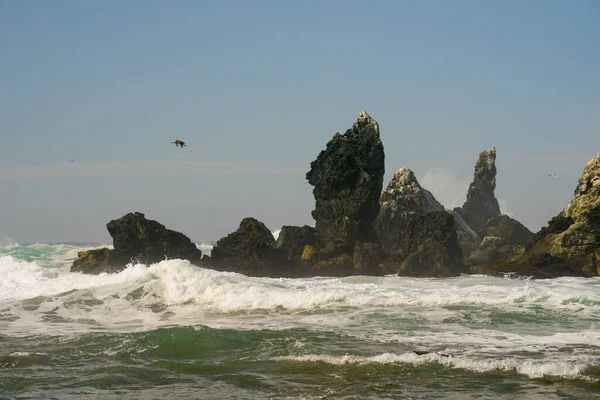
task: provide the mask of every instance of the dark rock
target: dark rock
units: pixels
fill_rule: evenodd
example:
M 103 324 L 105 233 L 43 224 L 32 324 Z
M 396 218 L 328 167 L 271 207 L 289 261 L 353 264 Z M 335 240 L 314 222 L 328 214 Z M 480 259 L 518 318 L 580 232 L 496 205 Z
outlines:
M 80 272 L 90 274 L 99 274 L 105 272 L 114 272 L 109 267 L 107 262 L 109 257 L 113 250 L 108 248 L 101 248 L 99 249 L 94 249 L 86 251 L 81 251 L 77 253 L 78 259 L 74 261 L 70 271 L 73 272 Z
M 354 268 L 353 273 L 359 275 L 384 275 L 384 264 L 385 254 L 380 244 L 374 243 L 357 242 L 354 247 L 353 262 Z
M 283 226 L 279 234 L 275 248 L 286 250 L 285 251 L 289 260 L 300 259 L 307 245 L 317 249 L 323 247 L 322 239 L 315 228 L 306 225 L 301 227 L 293 226 Z
M 496 185 L 496 174 L 497 172 L 495 164 L 496 156 L 496 149 L 481 152 L 475 166 L 474 179 L 469 188 L 466 201 L 462 207 L 458 207 L 454 209 L 475 232 L 481 237 L 485 237 L 484 226 L 489 219 L 500 215 L 500 210 L 498 202 L 495 197 L 494 192 Z
M 463 219 L 460 215 L 452 210 L 446 210 L 454 217 L 454 226 L 457 233 L 457 237 L 459 245 L 463 253 L 463 256 L 466 260 L 470 254 L 478 248 L 481 242 L 481 238 L 479 236 Z
M 477 250 L 473 251 L 468 258 L 467 263 L 469 265 L 485 264 L 494 262 L 509 261 L 514 259 L 523 253 L 524 247 L 517 245 L 513 245 L 509 243 L 504 238 L 493 236 L 486 236 Z
M 236 231 L 218 240 L 211 252 L 211 257 L 205 261 L 207 265 L 218 270 L 235 272 L 250 276 L 269 277 L 280 277 L 292 275 L 289 266 L 285 249 L 275 249 L 275 239 L 269 229 L 261 222 L 253 218 L 244 218 Z
M 533 235 L 533 233 L 518 221 L 506 215 L 501 215 L 497 217 L 493 217 L 486 222 L 484 229 L 487 236 L 492 236 L 502 238 L 508 245 L 525 245 Z
M 130 262 L 139 262 L 147 265 L 170 259 L 185 259 L 195 264 L 201 264 L 202 253 L 188 237 L 181 233 L 167 229 L 161 224 L 153 220 L 147 220 L 143 213 L 135 212 L 109 222 L 107 228 L 113 240 L 114 250 L 104 249 L 92 250 L 80 255 L 71 268 L 72 272 L 80 272 L 94 274 L 105 272 L 112 273 L 122 271 Z
M 412 172 L 405 168 L 401 168 L 395 174 L 385 191 L 381 195 L 380 211 L 375 223 L 375 227 L 378 240 L 387 256 L 384 263 L 386 273 L 399 273 L 403 275 L 418 276 L 453 276 L 465 271 L 462 253 L 458 243 L 454 225 L 454 217 L 444 210 L 442 205 L 435 200 L 432 194 L 421 187 Z
M 127 214 L 119 219 L 110 221 L 107 225 L 107 229 L 113 240 L 114 251 L 109 256 L 107 262 L 112 268 L 122 269 L 129 263 L 133 261 L 148 265 L 169 259 L 186 259 L 195 264 L 199 264 L 203 254 L 190 239 L 182 233 L 167 229 L 161 224 L 156 221 L 146 219 L 143 213 L 136 212 Z
M 350 255 L 346 254 L 342 254 L 334 257 L 326 257 L 326 259 L 317 262 L 313 267 L 313 274 L 319 276 L 340 276 L 340 277 L 352 275 L 354 274 L 354 263 L 353 259 Z
M 401 218 L 397 218 L 394 226 L 395 238 L 383 244 L 384 250 L 389 257 L 385 261 L 385 273 L 398 273 L 399 275 L 419 277 L 439 277 L 456 276 L 466 271 L 461 249 L 458 245 L 453 216 L 445 211 L 439 211 L 426 214 L 407 213 Z
M 363 110 L 354 125 L 343 134 L 336 133 L 325 148 L 311 164 L 311 168 L 306 177 L 309 183 L 314 187 L 313 192 L 316 204 L 312 215 L 316 222 L 316 228 L 321 234 L 326 247 L 341 247 L 352 250 L 355 241 L 370 242 L 374 239 L 373 223 L 379 211 L 379 198 L 382 187 L 384 171 L 384 150 L 379 134 L 379 125 Z

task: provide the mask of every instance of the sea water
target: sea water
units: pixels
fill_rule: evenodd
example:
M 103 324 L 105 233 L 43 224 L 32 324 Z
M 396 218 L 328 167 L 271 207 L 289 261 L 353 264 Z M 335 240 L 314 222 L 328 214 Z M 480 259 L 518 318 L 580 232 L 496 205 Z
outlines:
M 24 246 L 4 243 L 0 248 L 0 398 L 244 399 L 575 399 L 600 398 L 600 278 L 561 278 L 548 280 L 506 279 L 475 275 L 444 279 L 357 276 L 342 278 L 275 279 L 250 277 L 195 267 L 185 260 L 167 260 L 151 265 L 131 265 L 119 274 L 86 275 L 68 272 L 77 252 L 93 246 L 36 244 Z M 198 245 L 207 253 L 210 245 Z

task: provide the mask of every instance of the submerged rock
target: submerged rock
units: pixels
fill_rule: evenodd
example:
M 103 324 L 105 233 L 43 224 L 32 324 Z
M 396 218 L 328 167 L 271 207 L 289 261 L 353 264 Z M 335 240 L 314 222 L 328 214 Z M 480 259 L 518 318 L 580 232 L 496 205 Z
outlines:
M 387 257 L 384 262 L 385 272 L 413 276 L 453 276 L 465 271 L 462 253 L 458 243 L 454 225 L 454 219 L 434 197 L 431 193 L 420 186 L 413 172 L 406 168 L 401 168 L 395 174 L 380 199 L 380 211 L 375 223 L 377 236 Z
M 127 214 L 119 219 L 110 221 L 107 225 L 107 229 L 113 240 L 114 250 L 104 249 L 91 250 L 84 254 L 80 255 L 71 268 L 72 272 L 80 272 L 94 274 L 105 272 L 118 272 L 126 268 L 129 263 L 136 262 L 148 265 L 168 259 L 185 259 L 195 264 L 199 264 L 203 254 L 188 237 L 181 233 L 170 230 L 156 221 L 146 219 L 143 213 L 136 212 Z
M 315 208 L 312 215 L 316 222 L 316 228 L 322 236 L 325 246 L 345 248 L 351 254 L 355 241 L 370 242 L 374 239 L 373 224 L 379 210 L 379 197 L 382 189 L 384 170 L 384 150 L 379 134 L 379 124 L 363 110 L 354 125 L 342 135 L 338 133 L 328 142 L 326 147 L 311 164 L 310 170 L 306 175 L 309 184 L 314 186 Z
M 495 164 L 496 156 L 496 151 L 493 147 L 493 150 L 481 152 L 475 166 L 474 177 L 473 181 L 470 185 L 467 195 L 467 199 L 463 206 L 455 208 L 454 211 L 461 216 L 464 221 L 481 237 L 485 237 L 484 225 L 490 218 L 497 217 L 501 215 L 499 204 L 495 197 L 494 192 L 496 185 L 496 174 L 497 172 Z

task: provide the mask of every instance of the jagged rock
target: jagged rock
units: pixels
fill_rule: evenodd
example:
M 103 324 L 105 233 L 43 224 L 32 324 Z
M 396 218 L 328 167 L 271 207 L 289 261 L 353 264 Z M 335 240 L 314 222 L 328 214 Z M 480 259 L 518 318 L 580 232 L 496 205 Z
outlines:
M 484 227 L 485 223 L 491 218 L 501 215 L 498 202 L 495 197 L 494 192 L 496 185 L 496 168 L 495 164 L 496 156 L 496 151 L 493 147 L 493 150 L 481 152 L 475 166 L 474 179 L 469 188 L 466 201 L 462 207 L 458 207 L 454 209 L 475 232 L 481 237 L 485 237 Z
M 478 248 L 481 242 L 481 238 L 477 234 L 463 219 L 460 215 L 452 210 L 445 210 L 450 213 L 453 217 L 455 230 L 457 234 L 458 243 L 463 253 L 463 256 L 466 260 L 470 254 Z
M 328 143 L 325 150 L 321 151 L 316 160 L 311 163 L 311 170 L 305 175 L 310 185 L 314 186 L 313 192 L 316 204 L 312 215 L 316 222 L 316 228 L 321 234 L 326 247 L 342 247 L 346 253 L 351 253 L 355 241 L 370 242 L 374 239 L 373 223 L 379 211 L 379 198 L 382 188 L 384 172 L 384 150 L 379 134 L 379 127 L 376 121 L 363 111 L 355 123 L 342 135 L 337 132 Z
M 386 273 L 399 273 L 403 275 L 418 276 L 453 276 L 465 271 L 462 253 L 457 240 L 457 235 L 454 229 L 454 219 L 433 196 L 431 193 L 421 187 L 412 171 L 406 168 L 401 168 L 395 173 L 386 190 L 381 194 L 380 211 L 375 223 L 375 227 L 378 239 L 387 257 L 384 263 Z
M 381 195 L 380 200 L 380 216 L 382 210 L 385 209 L 385 213 L 398 213 L 413 212 L 423 214 L 436 211 L 443 211 L 444 207 L 436 200 L 431 192 L 421 187 L 412 171 L 407 168 L 399 168 L 396 172 L 385 190 Z
M 287 258 L 286 249 L 275 249 L 275 239 L 270 230 L 261 222 L 253 218 L 244 218 L 236 231 L 217 241 L 211 252 L 210 259 L 206 258 L 205 264 L 212 268 L 223 271 L 235 272 L 250 276 L 271 277 L 287 277 L 292 275 Z
M 354 262 L 352 257 L 345 253 L 340 255 L 332 257 L 327 257 L 325 260 L 319 261 L 313 266 L 313 271 L 314 275 L 321 276 L 346 276 L 353 275 L 354 269 Z
M 147 265 L 169 259 L 185 259 L 195 264 L 201 264 L 202 253 L 188 237 L 181 233 L 167 229 L 161 224 L 156 221 L 146 219 L 143 213 L 136 212 L 127 214 L 119 219 L 110 221 L 107 225 L 107 229 L 113 240 L 114 250 L 110 251 L 103 249 L 92 250 L 75 261 L 71 270 L 84 273 L 97 274 L 103 272 L 118 272 L 124 269 L 130 262 L 139 262 Z
M 494 236 L 502 239 L 509 245 L 524 245 L 529 241 L 533 234 L 529 229 L 516 220 L 504 214 L 490 219 L 489 219 L 484 226 L 484 230 L 487 236 Z
M 81 272 L 89 274 L 99 274 L 105 272 L 112 272 L 107 263 L 109 257 L 113 250 L 108 248 L 102 248 L 98 249 L 94 249 L 86 251 L 81 251 L 77 253 L 78 259 L 74 261 L 70 271 L 73 272 Z
M 168 229 L 157 221 L 146 219 L 143 213 L 129 213 L 118 219 L 110 221 L 107 225 L 107 229 L 113 240 L 114 251 L 110 255 L 107 261 L 109 265 L 123 268 L 129 263 L 133 261 L 148 265 L 169 259 L 186 259 L 193 263 L 199 264 L 203 254 L 188 237 L 181 233 Z
M 587 163 L 579 180 L 572 200 L 558 216 L 549 221 L 549 225 L 536 234 L 529 243 L 526 255 L 530 257 L 536 254 L 545 253 L 551 256 L 564 260 L 566 264 L 587 276 L 600 276 L 600 152 L 596 157 Z

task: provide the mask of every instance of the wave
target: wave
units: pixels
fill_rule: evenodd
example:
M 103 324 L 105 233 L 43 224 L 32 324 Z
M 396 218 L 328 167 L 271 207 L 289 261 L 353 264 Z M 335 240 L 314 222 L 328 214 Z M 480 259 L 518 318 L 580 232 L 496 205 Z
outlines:
M 595 364 L 582 362 L 554 361 L 510 358 L 498 359 L 488 359 L 446 356 L 434 353 L 420 355 L 411 352 L 402 354 L 385 353 L 370 357 L 350 355 L 336 356 L 314 354 L 289 357 L 279 357 L 275 359 L 302 362 L 322 362 L 335 365 L 356 364 L 410 364 L 415 366 L 432 363 L 437 363 L 442 365 L 480 373 L 494 371 L 514 372 L 525 375 L 531 378 L 540 378 L 548 376 L 553 376 L 572 379 L 577 378 L 590 379 L 583 374 L 587 368 Z

